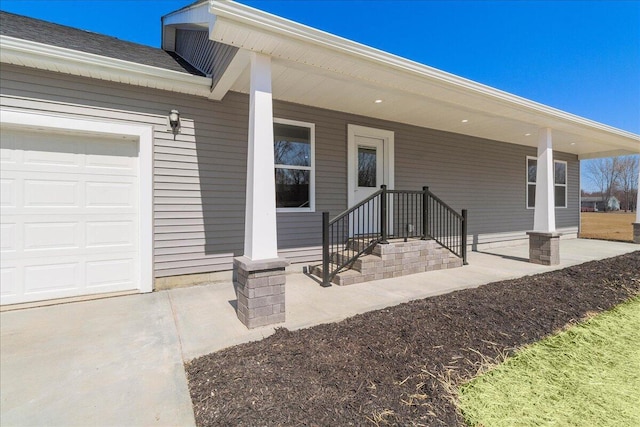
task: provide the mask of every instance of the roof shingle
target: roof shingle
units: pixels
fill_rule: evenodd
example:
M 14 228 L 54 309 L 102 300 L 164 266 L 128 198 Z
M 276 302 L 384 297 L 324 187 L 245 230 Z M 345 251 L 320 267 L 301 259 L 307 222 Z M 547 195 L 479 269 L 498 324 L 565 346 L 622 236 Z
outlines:
M 156 48 L 122 40 L 109 36 L 53 23 L 7 12 L 0 10 L 0 34 L 6 36 L 55 46 L 103 56 L 136 63 L 189 74 L 202 76 L 203 74 L 173 53 Z

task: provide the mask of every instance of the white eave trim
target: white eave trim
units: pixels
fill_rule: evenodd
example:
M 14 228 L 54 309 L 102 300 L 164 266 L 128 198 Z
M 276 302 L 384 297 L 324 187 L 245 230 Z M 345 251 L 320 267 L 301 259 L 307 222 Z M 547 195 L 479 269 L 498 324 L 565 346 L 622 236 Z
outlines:
M 122 60 L 26 40 L 5 36 L 0 36 L 0 62 L 105 80 L 200 96 L 209 96 L 211 82 L 209 78 Z
M 530 112 L 557 119 L 584 127 L 632 139 L 638 139 L 638 135 L 547 106 L 458 76 L 359 43 L 289 20 L 228 0 L 210 0 L 209 12 L 213 14 L 218 18 L 223 18 L 243 24 L 251 28 L 264 31 L 307 43 L 322 47 L 419 77 L 437 81 L 456 90 L 461 90 L 474 93 L 480 96 L 503 102 L 513 108 Z
M 186 23 L 208 23 L 212 18 L 207 9 L 207 0 L 202 0 L 201 2 L 189 5 L 165 15 L 161 18 L 164 25 L 172 25 Z

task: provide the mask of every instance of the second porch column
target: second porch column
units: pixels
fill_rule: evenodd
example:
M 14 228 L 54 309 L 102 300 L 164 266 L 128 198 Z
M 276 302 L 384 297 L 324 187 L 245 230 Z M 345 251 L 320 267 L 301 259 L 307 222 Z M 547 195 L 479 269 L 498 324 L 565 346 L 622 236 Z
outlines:
M 245 224 L 244 256 L 252 260 L 257 260 L 277 258 L 277 238 L 275 192 L 273 124 L 271 81 L 271 58 L 263 54 L 251 53 L 250 93 L 248 140 L 247 175 Z
M 271 77 L 271 60 L 269 56 L 255 53 L 250 53 L 250 88 L 245 222 L 244 256 L 234 258 L 235 278 L 234 282 L 237 296 L 237 316 L 248 328 L 252 328 L 285 321 L 285 267 L 289 264 L 287 260 L 278 257 L 277 245 L 276 206 L 273 137 L 273 119 Z
M 529 254 L 530 262 L 547 265 L 559 265 L 559 235 L 556 231 L 555 218 L 555 194 L 553 148 L 552 139 L 552 130 L 548 128 L 539 129 L 539 135 L 537 153 L 537 163 L 534 220 L 533 231 L 528 233 L 530 250 Z
M 633 227 L 634 243 L 640 244 L 640 168 L 639 168 L 637 192 L 636 203 L 636 218 Z
M 534 227 L 533 231 L 540 232 L 556 232 L 555 219 L 555 203 L 554 180 L 554 168 L 552 138 L 552 132 L 550 128 L 539 129 L 539 136 L 537 152 L 537 166 L 534 219 Z

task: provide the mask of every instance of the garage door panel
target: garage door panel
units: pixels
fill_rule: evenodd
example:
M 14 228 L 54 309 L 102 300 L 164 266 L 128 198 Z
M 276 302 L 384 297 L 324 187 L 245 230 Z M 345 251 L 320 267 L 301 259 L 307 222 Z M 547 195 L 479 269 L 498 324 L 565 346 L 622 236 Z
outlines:
M 134 175 L 137 168 L 137 163 L 138 149 L 137 144 L 130 142 L 120 142 L 114 141 L 109 144 L 92 144 L 87 146 L 84 166 L 92 171 L 98 172 L 107 169 L 117 169 L 119 174 L 125 174 L 127 170 Z
M 3 265 L 0 269 L 0 296 L 3 298 L 11 297 L 15 297 L 18 293 L 17 284 L 19 283 L 17 275 L 19 271 L 14 267 L 5 267 Z
M 8 303 L 34 301 L 51 298 L 133 289 L 137 287 L 136 278 L 138 274 L 137 251 L 124 252 L 116 250 L 109 253 L 88 254 L 85 252 L 80 256 L 76 254 L 45 257 L 41 256 L 3 257 L 2 264 L 2 289 L 3 303 Z M 9 296 L 14 296 L 15 301 L 9 301 Z
M 23 249 L 27 251 L 53 249 L 60 250 L 74 248 L 78 248 L 82 246 L 80 225 L 76 222 L 40 222 L 38 223 L 28 223 L 24 224 L 24 235 L 23 239 L 24 245 Z
M 130 258 L 119 259 L 96 261 L 89 261 L 86 265 L 86 281 L 87 287 L 92 288 L 119 285 L 131 285 L 131 277 L 133 277 L 135 272 L 135 260 Z
M 26 167 L 35 166 L 39 168 L 42 166 L 59 167 L 61 172 L 69 168 L 78 169 L 82 166 L 82 143 L 58 138 L 50 137 L 52 138 L 32 139 L 23 143 L 22 151 L 23 155 L 23 163 Z
M 16 204 L 16 183 L 15 179 L 4 178 L 0 178 L 0 205 L 4 208 L 15 208 Z
M 3 222 L 0 226 L 0 250 L 5 261 L 21 258 L 35 258 L 57 256 L 78 256 L 133 252 L 137 252 L 138 225 L 136 219 L 114 221 L 109 216 L 103 216 L 102 220 L 92 221 L 79 220 L 73 223 L 68 216 L 59 215 L 51 217 L 42 216 L 42 221 L 32 221 L 19 224 L 11 223 L 12 217 L 3 217 Z
M 125 207 L 134 207 L 137 203 L 136 197 L 137 191 L 133 183 L 94 182 L 86 182 L 86 207 L 105 207 L 109 208 L 116 207 L 120 208 Z
M 47 292 L 50 293 L 61 290 L 75 290 L 81 287 L 81 276 L 82 272 L 80 263 L 74 260 L 76 262 L 62 262 L 48 263 L 33 265 L 26 265 L 23 267 L 24 275 L 24 293 L 26 294 Z
M 135 246 L 134 236 L 137 235 L 137 228 L 134 221 L 94 221 L 86 223 L 86 248 L 100 248 L 117 246 L 122 248 Z
M 0 225 L 0 251 L 5 252 L 15 252 L 17 249 L 17 244 L 18 240 L 17 235 L 17 225 L 14 223 L 4 223 Z
M 78 182 L 63 180 L 47 180 L 25 179 L 23 185 L 24 207 L 73 207 L 78 206 L 80 197 L 79 191 L 80 187 Z
M 52 135 L 23 131 L 8 131 L 6 139 L 4 128 L 1 141 L 2 169 L 0 179 L 2 194 L 1 285 L 2 304 L 7 304 L 139 288 L 140 269 L 139 262 L 139 205 L 138 142 L 67 135 Z
M 18 154 L 15 149 L 16 147 L 16 142 L 10 133 L 4 134 L 3 132 L 0 148 L 0 163 L 3 167 L 8 166 L 17 162 L 17 156 Z

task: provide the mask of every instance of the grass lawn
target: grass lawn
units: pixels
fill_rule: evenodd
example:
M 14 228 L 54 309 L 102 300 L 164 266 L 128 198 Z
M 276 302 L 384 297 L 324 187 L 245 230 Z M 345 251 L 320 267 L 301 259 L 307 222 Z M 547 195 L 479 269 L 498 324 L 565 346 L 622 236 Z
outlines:
M 635 222 L 635 213 L 617 212 L 581 212 L 581 228 L 580 237 L 585 238 L 633 242 L 633 228 L 632 223 Z
M 460 390 L 460 405 L 467 423 L 473 426 L 537 426 L 541 425 L 570 426 L 640 426 L 640 296 L 607 312 L 599 315 L 566 331 L 529 346 L 496 368 L 464 385 Z

